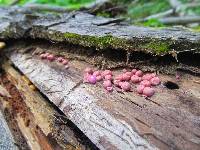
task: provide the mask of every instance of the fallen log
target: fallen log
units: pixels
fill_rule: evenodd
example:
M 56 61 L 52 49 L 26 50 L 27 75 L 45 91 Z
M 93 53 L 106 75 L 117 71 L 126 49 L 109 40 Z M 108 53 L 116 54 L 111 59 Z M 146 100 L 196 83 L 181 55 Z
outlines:
M 65 13 L 58 16 L 55 15 L 35 14 L 24 8 L 18 8 L 14 7 L 9 9 L 5 8 L 0 9 L 1 14 L 0 35 L 0 39 L 4 39 L 4 40 L 13 38 L 17 39 L 22 38 L 41 38 L 56 42 L 62 42 L 75 44 L 80 45 L 86 47 L 94 47 L 100 50 L 108 48 L 115 49 L 120 49 L 131 52 L 140 51 L 145 53 L 149 53 L 155 55 L 163 55 L 168 54 L 172 49 L 176 52 L 183 52 L 186 50 L 191 50 L 199 52 L 199 46 L 200 34 L 194 32 L 177 29 L 157 29 L 133 26 L 125 25 L 120 25 L 120 22 L 116 24 L 113 24 L 112 21 L 108 25 L 107 22 L 113 19 L 98 17 L 85 13 L 80 12 L 72 13 L 72 15 Z M 103 24 L 102 26 L 98 26 L 98 24 Z
M 182 76 L 180 81 L 176 82 L 174 77 L 160 74 L 163 83 L 169 81 L 176 83 L 179 89 L 173 90 L 160 86 L 155 90 L 160 94 L 156 94 L 155 96 L 148 100 L 134 93 L 121 93 L 114 90 L 114 92 L 110 94 L 106 94 L 101 85 L 93 86 L 82 82 L 82 72 L 89 64 L 74 60 L 75 61 L 70 61 L 70 68 L 67 70 L 63 68 L 56 63 L 51 63 L 39 59 L 34 50 L 21 53 L 23 50 L 18 49 L 21 51 L 12 51 L 8 56 L 14 64 L 19 69 L 38 87 L 41 92 L 47 96 L 49 100 L 53 103 L 75 124 L 90 138 L 94 144 L 101 149 L 156 149 L 168 149 L 172 148 L 177 149 L 199 149 L 200 139 L 199 140 L 200 132 L 198 115 L 200 110 L 199 96 L 199 84 L 192 80 L 198 81 L 199 77 L 187 75 Z M 52 53 L 59 50 L 52 50 Z

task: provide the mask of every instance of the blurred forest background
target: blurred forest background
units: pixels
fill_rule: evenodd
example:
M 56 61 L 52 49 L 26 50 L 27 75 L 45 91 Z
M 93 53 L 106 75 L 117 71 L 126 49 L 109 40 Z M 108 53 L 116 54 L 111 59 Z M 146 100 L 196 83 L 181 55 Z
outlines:
M 101 0 L 45 0 L 0 0 L 0 5 L 6 6 L 13 5 L 20 5 L 24 6 L 34 4 L 44 4 L 53 7 L 59 7 L 71 10 L 77 10 L 85 8 L 90 9 L 91 13 L 96 15 L 106 17 L 125 18 L 131 24 L 154 27 L 180 26 L 188 27 L 196 31 L 200 31 L 200 0 Z M 91 12 L 91 7 L 93 7 Z

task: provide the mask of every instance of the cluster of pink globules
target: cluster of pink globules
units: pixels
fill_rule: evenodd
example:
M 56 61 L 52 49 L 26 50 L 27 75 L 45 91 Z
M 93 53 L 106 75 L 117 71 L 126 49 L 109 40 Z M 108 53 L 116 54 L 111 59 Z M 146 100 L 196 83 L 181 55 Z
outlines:
M 68 63 L 69 61 L 63 57 L 59 56 L 60 57 L 53 55 L 55 54 L 47 53 L 43 53 L 41 54 L 40 55 L 41 60 L 42 59 L 46 59 L 51 62 L 54 61 L 56 61 L 60 63 L 65 66 L 66 70 L 67 69 L 69 68 Z
M 115 76 L 114 76 L 112 71 L 110 70 L 100 70 L 92 71 L 94 70 L 90 68 L 86 68 L 84 71 L 84 81 L 89 83 L 91 84 L 95 84 L 98 82 L 103 81 L 103 86 L 108 92 L 112 92 L 113 91 L 113 87 L 117 87 L 121 89 L 125 92 L 132 91 L 132 88 L 131 83 L 137 85 L 136 90 L 138 94 L 141 94 L 145 96 L 150 97 L 154 95 L 155 91 L 153 87 L 159 85 L 161 81 L 160 81 L 159 77 L 157 77 L 155 73 L 149 73 L 145 74 L 140 70 L 134 69 L 130 71 L 129 71 L 125 69 L 122 71 L 124 72 Z

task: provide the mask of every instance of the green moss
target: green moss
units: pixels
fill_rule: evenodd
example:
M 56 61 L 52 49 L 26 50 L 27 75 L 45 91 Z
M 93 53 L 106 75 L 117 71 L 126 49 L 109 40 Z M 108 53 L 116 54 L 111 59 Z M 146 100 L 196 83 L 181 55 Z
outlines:
M 157 54 L 164 54 L 170 51 L 170 44 L 168 42 L 164 42 L 163 40 L 163 42 L 159 41 L 158 42 L 156 41 L 152 41 L 148 43 L 141 47 L 151 51 L 155 52 Z
M 67 41 L 69 41 L 74 44 L 79 44 L 84 46 L 88 46 L 90 47 L 94 46 L 100 49 L 110 48 L 120 48 L 127 49 L 127 50 L 133 47 L 130 43 L 123 39 L 112 37 L 114 36 L 109 35 L 101 37 L 90 36 L 84 35 L 80 35 L 72 33 L 65 33 L 64 36 Z
M 160 55 L 165 54 L 170 50 L 170 44 L 169 42 L 161 41 L 158 42 L 154 40 L 148 40 L 148 41 L 144 43 L 144 41 L 133 41 L 125 39 L 119 38 L 114 37 L 110 35 L 100 37 L 94 36 L 85 35 L 81 35 L 73 33 L 60 33 L 56 32 L 58 33 L 53 33 L 45 35 L 42 36 L 45 36 L 47 39 L 47 37 L 52 40 L 57 41 L 66 41 L 73 44 L 81 45 L 85 47 L 94 47 L 100 50 L 109 48 L 118 49 L 122 49 L 128 51 L 146 51 L 146 53 L 151 53 Z

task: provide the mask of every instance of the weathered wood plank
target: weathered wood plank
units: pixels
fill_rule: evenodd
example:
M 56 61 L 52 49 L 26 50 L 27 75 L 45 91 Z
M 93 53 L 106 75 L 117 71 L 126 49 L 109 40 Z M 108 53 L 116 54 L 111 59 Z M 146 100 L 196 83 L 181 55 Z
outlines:
M 178 83 L 181 89 L 175 90 L 170 90 L 161 86 L 156 88 L 157 94 L 149 100 L 144 99 L 135 93 L 119 93 L 115 91 L 111 94 L 106 94 L 102 89 L 101 85 L 93 86 L 82 83 L 82 71 L 88 64 L 76 61 L 72 61 L 69 70 L 62 69 L 57 63 L 50 63 L 46 61 L 42 61 L 35 56 L 28 54 L 22 54 L 18 52 L 14 52 L 9 56 L 12 61 L 23 73 L 27 75 L 34 84 L 58 107 L 64 112 L 67 117 L 71 120 L 101 149 L 115 148 L 122 149 L 170 149 L 199 149 L 200 141 L 200 122 L 199 118 L 200 112 L 200 85 L 194 81 L 198 81 L 200 77 L 194 77 L 186 74 Z M 176 82 L 172 76 L 161 75 L 162 81 L 168 81 L 168 80 Z
M 163 55 L 173 50 L 181 52 L 188 50 L 194 52 L 199 52 L 200 40 L 200 33 L 194 32 L 178 29 L 157 29 L 134 26 L 126 25 L 118 23 L 113 23 L 113 18 L 106 18 L 94 16 L 86 13 L 80 12 L 65 13 L 58 16 L 52 14 L 48 15 L 37 13 L 32 12 L 24 8 L 16 7 L 12 7 L 8 9 L 6 8 L 0 8 L 1 15 L 0 16 L 0 39 L 20 38 L 24 38 L 28 37 L 33 38 L 43 38 L 51 41 L 60 42 L 64 42 L 76 44 L 81 45 L 87 47 L 95 47 L 98 49 L 103 49 L 107 48 L 120 49 L 130 51 L 141 51 L 147 53 L 151 53 L 161 55 Z

